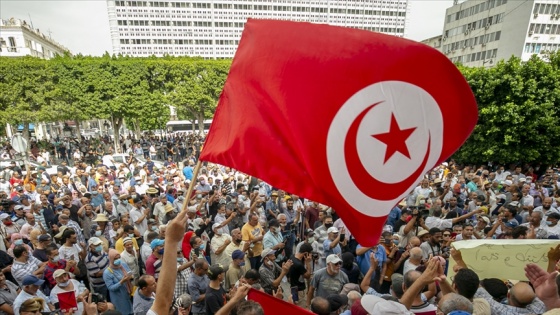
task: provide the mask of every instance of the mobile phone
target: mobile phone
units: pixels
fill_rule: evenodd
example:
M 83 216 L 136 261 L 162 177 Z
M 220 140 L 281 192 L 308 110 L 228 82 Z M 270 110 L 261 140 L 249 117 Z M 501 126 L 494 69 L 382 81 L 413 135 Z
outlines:
M 296 286 L 292 287 L 291 288 L 291 293 L 293 302 L 296 303 L 299 301 L 298 292 L 298 287 Z
M 502 222 L 504 223 L 507 223 L 508 221 L 508 219 L 506 218 L 502 218 Z
M 457 233 L 456 232 L 452 232 L 450 236 L 452 238 L 456 237 L 457 235 Z

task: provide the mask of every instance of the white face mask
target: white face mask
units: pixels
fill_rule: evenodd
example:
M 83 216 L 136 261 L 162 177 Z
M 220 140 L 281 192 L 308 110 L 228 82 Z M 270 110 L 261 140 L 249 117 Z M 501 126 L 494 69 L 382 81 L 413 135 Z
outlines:
M 272 266 L 270 267 L 274 266 L 274 263 L 272 261 L 268 260 L 267 263 L 267 265 Z
M 315 241 L 315 237 L 310 237 L 306 240 L 308 240 L 308 243 L 313 243 Z

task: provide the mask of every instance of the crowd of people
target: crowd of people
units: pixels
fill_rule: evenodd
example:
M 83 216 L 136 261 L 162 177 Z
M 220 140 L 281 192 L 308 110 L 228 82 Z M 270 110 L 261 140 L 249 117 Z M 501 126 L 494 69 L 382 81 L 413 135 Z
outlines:
M 79 157 L 68 164 L 63 154 L 56 175 L 45 174 L 49 159 L 40 161 L 44 166 L 25 172 L 14 164 L 3 170 L 0 179 L 0 314 L 32 314 L 55 311 L 67 314 L 262 314 L 262 306 L 245 298 L 251 288 L 319 314 L 474 314 L 478 315 L 525 314 L 552 314 L 559 306 L 556 264 L 560 258 L 560 245 L 550 250 L 547 271 L 534 264 L 527 265 L 525 271 L 529 280 L 513 284 L 506 279 L 482 279 L 464 263 L 461 252 L 453 249 L 453 242 L 480 239 L 559 239 L 560 195 L 557 170 L 526 165 L 469 167 L 446 162 L 433 169 L 405 199 L 391 210 L 378 244 L 374 246 L 362 246 L 332 208 L 271 186 L 259 179 L 220 165 L 201 163 L 198 172 L 196 146 L 179 161 L 175 155 L 164 156 L 165 162 L 160 170 L 154 165 L 149 148 L 145 164 L 140 164 L 137 157 L 145 155 L 141 141 L 124 145 L 131 150 L 126 163 L 116 164 L 102 151 L 93 158 Z M 457 263 L 455 269 L 446 271 L 450 257 Z M 187 196 L 189 184 L 194 192 Z

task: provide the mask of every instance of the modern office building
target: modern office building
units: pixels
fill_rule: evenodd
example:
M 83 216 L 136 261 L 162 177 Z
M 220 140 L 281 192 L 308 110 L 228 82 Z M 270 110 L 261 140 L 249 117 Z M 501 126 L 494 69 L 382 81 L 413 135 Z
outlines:
M 407 22 L 408 0 L 253 0 L 208 0 L 134 1 L 108 0 L 107 2 L 113 50 L 114 54 L 121 54 L 133 56 L 166 55 L 178 55 L 201 56 L 207 58 L 229 58 L 234 56 L 245 23 L 248 18 L 275 19 L 321 23 L 369 30 L 404 37 Z
M 39 29 L 35 29 L 25 21 L 19 19 L 11 18 L 7 20 L 0 19 L 0 56 L 5 57 L 11 57 L 32 56 L 46 59 L 50 59 L 56 55 L 61 55 L 70 51 L 55 41 L 49 36 L 42 33 Z
M 534 54 L 542 56 L 547 52 L 557 50 L 560 44 L 560 0 L 468 0 L 454 5 L 447 9 L 442 37 L 441 51 L 453 61 L 469 66 L 491 66 L 501 59 L 509 59 L 512 55 L 527 60 Z

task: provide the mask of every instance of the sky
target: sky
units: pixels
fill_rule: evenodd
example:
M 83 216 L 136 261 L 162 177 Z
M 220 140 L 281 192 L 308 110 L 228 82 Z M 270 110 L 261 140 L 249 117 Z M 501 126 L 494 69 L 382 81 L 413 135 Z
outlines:
M 42 0 L 38 1 L 18 0 L 0 0 L 0 18 L 7 19 L 13 17 L 32 22 L 33 26 L 40 29 L 45 35 L 50 35 L 56 41 L 69 49 L 72 54 L 78 54 L 99 56 L 107 52 L 112 53 L 106 2 L 105 0 L 74 0 L 58 1 Z M 406 37 L 415 40 L 420 40 L 441 34 L 446 9 L 452 5 L 453 0 L 409 0 L 410 10 L 409 21 Z

